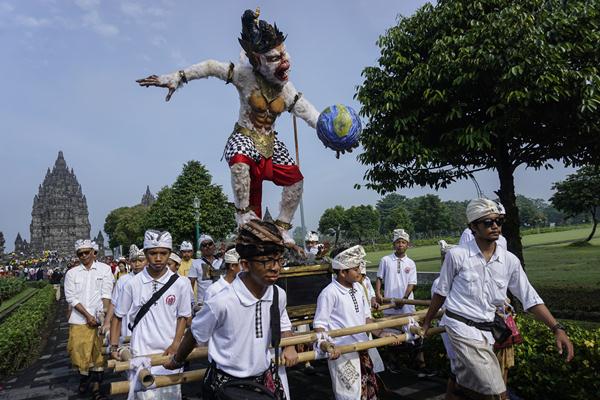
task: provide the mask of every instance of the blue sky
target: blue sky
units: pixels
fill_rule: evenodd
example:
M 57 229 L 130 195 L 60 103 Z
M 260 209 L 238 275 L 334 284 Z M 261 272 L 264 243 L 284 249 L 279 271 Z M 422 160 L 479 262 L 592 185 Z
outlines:
M 134 80 L 155 73 L 167 73 L 208 58 L 226 61 L 238 61 L 240 50 L 238 42 L 241 15 L 246 8 L 261 7 L 261 18 L 276 23 L 287 36 L 286 44 L 292 60 L 291 82 L 320 110 L 331 104 L 342 103 L 360 109 L 353 97 L 364 67 L 376 64 L 378 53 L 376 39 L 395 23 L 397 15 L 409 15 L 426 2 L 373 0 L 345 1 L 229 1 L 219 2 L 171 0 L 140 1 L 58 0 L 19 1 L 0 0 L 0 47 L 2 51 L 0 73 L 3 78 L 3 94 L 0 98 L 0 182 L 4 191 L 0 201 L 0 231 L 4 232 L 8 250 L 12 249 L 17 232 L 28 239 L 32 201 L 48 167 L 52 166 L 59 150 L 63 150 L 68 165 L 73 168 L 87 197 L 93 236 L 101 229 L 108 211 L 118 207 L 138 204 L 148 184 L 154 193 L 173 182 L 186 160 L 197 159 L 208 167 L 214 179 L 231 198 L 229 171 L 221 156 L 225 142 L 237 118 L 239 103 L 235 89 L 216 79 L 193 81 L 166 103 L 163 89 L 138 87 Z M 308 228 L 314 230 L 324 209 L 336 205 L 375 204 L 380 196 L 373 191 L 352 189 L 355 183 L 361 183 L 365 168 L 356 161 L 356 153 L 335 158 L 335 153 L 323 147 L 311 128 L 299 120 L 301 170 L 305 177 L 304 203 Z M 517 170 L 516 191 L 527 196 L 547 199 L 551 194 L 550 185 L 574 170 L 558 167 L 549 171 Z M 444 200 L 460 200 L 473 197 L 476 193 L 471 182 L 463 181 L 436 193 Z M 293 152 L 292 120 L 286 113 L 276 122 L 280 137 Z M 281 189 L 266 181 L 263 195 L 264 203 L 276 214 Z M 495 172 L 476 175 L 484 191 L 490 195 L 499 185 Z M 430 189 L 401 189 L 401 194 L 411 197 L 434 192 Z

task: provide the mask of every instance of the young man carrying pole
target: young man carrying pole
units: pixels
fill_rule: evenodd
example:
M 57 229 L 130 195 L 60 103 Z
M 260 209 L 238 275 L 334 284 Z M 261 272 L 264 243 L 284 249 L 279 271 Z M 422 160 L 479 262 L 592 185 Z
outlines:
M 495 203 L 489 199 L 478 198 L 469 203 L 466 214 L 469 225 L 475 236 L 475 240 L 453 248 L 448 251 L 441 269 L 439 281 L 429 309 L 422 326 L 424 333 L 429 328 L 431 320 L 443 303 L 447 311 L 439 324 L 445 326 L 455 354 L 454 371 L 458 388 L 454 393 L 448 393 L 448 398 L 459 399 L 507 399 L 507 393 L 498 361 L 492 349 L 495 339 L 491 331 L 506 333 L 505 325 L 495 319 L 497 305 L 503 305 L 508 289 L 521 301 L 524 309 L 546 324 L 555 336 L 559 354 L 566 350 L 566 362 L 573 358 L 573 347 L 561 324 L 556 321 L 528 280 L 517 257 L 495 243 L 501 233 L 503 220 Z
M 359 282 L 361 278 L 360 268 L 365 264 L 364 258 L 366 254 L 362 246 L 359 245 L 333 253 L 334 258 L 331 264 L 337 276 L 319 295 L 313 324 L 316 332 L 320 333 L 328 331 L 361 325 L 372 322 L 370 303 L 363 294 L 364 290 Z M 317 342 L 317 351 L 330 352 L 329 367 L 333 390 L 336 400 L 372 400 L 377 399 L 378 385 L 373 367 L 373 363 L 367 350 L 340 355 L 335 347 L 369 340 L 367 334 L 363 332 L 356 334 L 332 339 L 326 336 Z
M 284 290 L 274 285 L 284 262 L 284 241 L 278 228 L 273 224 L 258 220 L 252 220 L 240 227 L 236 249 L 240 256 L 240 263 L 244 271 L 239 274 L 233 282 L 207 301 L 193 320 L 191 329 L 187 331 L 177 352 L 164 367 L 171 369 L 179 368 L 197 343 L 208 343 L 208 352 L 211 363 L 205 375 L 202 386 L 203 400 L 235 398 L 228 391 L 242 389 L 235 385 L 241 380 L 249 382 L 264 393 L 269 392 L 277 399 L 286 399 L 286 392 L 277 368 L 271 361 L 273 354 L 269 347 L 275 348 L 278 356 L 280 338 L 292 336 L 291 325 L 286 310 L 286 296 Z M 297 354 L 293 345 L 283 348 L 282 360 L 286 367 L 297 364 Z
M 143 271 L 132 278 L 126 283 L 115 309 L 113 321 L 111 325 L 111 357 L 120 360 L 118 350 L 119 344 L 118 339 L 123 318 L 127 316 L 131 332 L 131 350 L 134 357 L 160 353 L 170 356 L 177 351 L 186 326 L 187 318 L 191 317 L 191 287 L 188 279 L 177 277 L 166 265 L 172 249 L 172 239 L 170 233 L 150 230 L 145 232 L 144 251 L 148 265 Z M 145 400 L 159 398 L 163 400 L 177 400 L 181 398 L 180 384 L 136 393 L 137 398 Z M 161 365 L 151 368 L 152 375 L 169 375 L 180 371 L 165 370 Z

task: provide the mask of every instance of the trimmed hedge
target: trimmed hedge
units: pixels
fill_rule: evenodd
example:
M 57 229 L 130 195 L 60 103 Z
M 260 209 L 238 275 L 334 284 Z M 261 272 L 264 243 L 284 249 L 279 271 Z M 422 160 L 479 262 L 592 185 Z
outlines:
M 597 399 L 600 392 L 600 379 L 596 376 L 600 368 L 600 329 L 589 330 L 572 323 L 564 322 L 575 351 L 575 357 L 570 363 L 566 363 L 557 352 L 554 336 L 545 325 L 525 315 L 519 315 L 516 320 L 519 329 L 524 339 L 523 343 L 515 346 L 515 366 L 509 370 L 508 386 L 519 396 L 527 400 L 548 399 Z M 440 335 L 425 340 L 424 351 L 428 367 L 441 371 L 442 375 L 446 375 L 449 370 L 449 365 Z
M 8 299 L 19 293 L 25 289 L 26 285 L 25 280 L 21 278 L 11 277 L 4 277 L 0 279 L 0 302 Z
M 17 312 L 12 313 L 0 326 L 0 376 L 6 376 L 12 372 L 25 367 L 37 353 L 42 340 L 43 332 L 49 320 L 54 317 L 55 299 L 55 292 L 52 286 L 47 286 L 38 291 L 35 295 L 19 308 Z

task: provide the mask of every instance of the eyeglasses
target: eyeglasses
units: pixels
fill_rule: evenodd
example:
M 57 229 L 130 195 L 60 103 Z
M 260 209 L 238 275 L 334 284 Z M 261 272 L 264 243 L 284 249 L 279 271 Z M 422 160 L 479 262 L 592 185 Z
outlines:
M 83 257 L 86 256 L 91 253 L 91 250 L 89 250 L 85 251 L 77 252 L 77 256 L 79 257 Z
M 502 226 L 504 222 L 504 218 L 498 218 L 494 219 L 488 218 L 487 219 L 479 220 L 476 222 L 479 224 L 483 224 L 486 228 L 490 228 L 492 227 L 494 223 L 499 227 L 501 227 Z
M 276 262 L 280 267 L 284 267 L 287 263 L 287 260 L 282 256 L 283 257 L 276 258 L 272 258 L 260 260 L 256 259 L 250 259 L 249 261 L 254 263 L 258 263 L 262 264 L 263 268 L 268 269 L 273 268 Z
M 203 243 L 199 246 L 204 248 L 207 247 L 214 246 L 214 243 L 213 242 L 209 242 L 207 243 Z

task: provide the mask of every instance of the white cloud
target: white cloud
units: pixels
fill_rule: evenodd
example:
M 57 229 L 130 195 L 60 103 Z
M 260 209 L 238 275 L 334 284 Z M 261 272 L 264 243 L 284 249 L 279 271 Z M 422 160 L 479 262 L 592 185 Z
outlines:
M 94 10 L 100 5 L 100 0 L 75 0 L 75 4 L 82 9 L 87 11 Z
M 132 1 L 126 1 L 121 3 L 121 9 L 122 13 L 129 17 L 140 20 L 150 17 L 157 18 L 162 18 L 167 15 L 167 11 L 160 7 L 153 6 L 149 6 L 149 7 L 144 4 Z
M 97 33 L 103 36 L 114 36 L 119 33 L 119 29 L 115 26 L 104 22 L 101 18 L 99 14 L 96 10 L 92 10 L 83 15 L 82 21 L 84 26 L 90 28 Z
M 51 20 L 44 18 L 37 18 L 32 16 L 18 15 L 16 18 L 16 24 L 28 28 L 42 28 L 51 25 Z
M 183 55 L 180 50 L 173 50 L 170 55 L 173 60 L 178 67 L 182 67 L 190 65 L 191 64 L 187 60 Z
M 5 2 L 0 2 L 0 13 L 9 13 L 13 11 L 14 10 L 14 6 L 12 4 Z
M 153 36 L 150 41 L 151 44 L 157 47 L 161 47 L 165 45 L 166 45 L 167 41 L 166 40 L 163 36 L 157 35 L 155 36 Z

